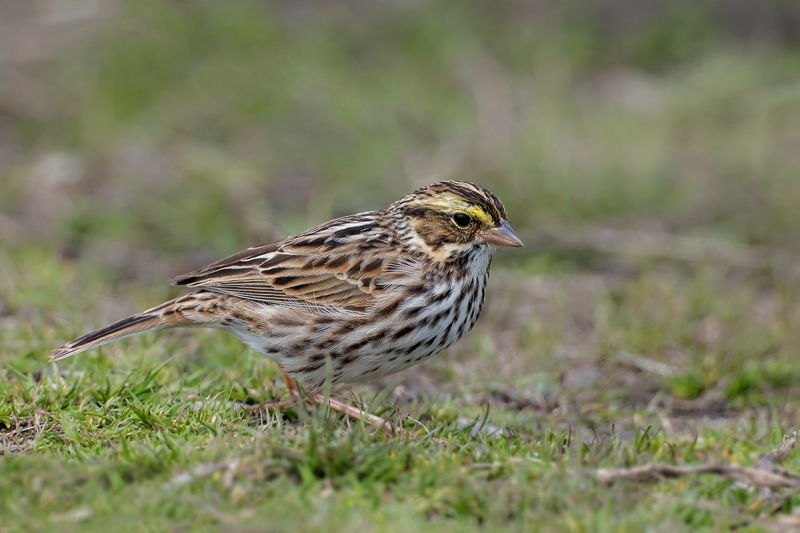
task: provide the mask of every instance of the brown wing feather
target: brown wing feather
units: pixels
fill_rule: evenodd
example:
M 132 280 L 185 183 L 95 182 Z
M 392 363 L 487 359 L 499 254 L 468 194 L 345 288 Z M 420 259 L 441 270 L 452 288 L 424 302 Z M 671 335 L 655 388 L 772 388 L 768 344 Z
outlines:
M 172 284 L 204 289 L 256 301 L 279 305 L 332 305 L 351 308 L 365 308 L 374 303 L 378 294 L 387 284 L 380 282 L 383 276 L 393 277 L 397 275 L 386 269 L 397 254 L 383 232 L 378 231 L 371 212 L 333 221 L 303 234 L 267 245 L 251 248 L 200 269 L 173 279 Z M 369 253 L 357 249 L 369 241 Z

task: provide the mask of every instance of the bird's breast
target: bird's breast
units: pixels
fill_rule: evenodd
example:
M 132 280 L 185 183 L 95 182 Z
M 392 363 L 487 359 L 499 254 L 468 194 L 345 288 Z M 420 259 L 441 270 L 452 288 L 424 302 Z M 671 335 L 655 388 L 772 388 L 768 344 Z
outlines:
M 259 325 L 235 333 L 256 351 L 268 356 L 282 365 L 288 373 L 312 386 L 322 386 L 329 374 L 334 383 L 348 383 L 368 380 L 391 374 L 414 365 L 449 347 L 473 327 L 481 312 L 488 276 L 488 258 L 478 256 L 469 260 L 460 271 L 460 276 L 430 275 L 405 287 L 395 286 L 362 313 L 338 313 L 334 310 L 324 311 L 309 309 L 301 313 L 265 309 Z

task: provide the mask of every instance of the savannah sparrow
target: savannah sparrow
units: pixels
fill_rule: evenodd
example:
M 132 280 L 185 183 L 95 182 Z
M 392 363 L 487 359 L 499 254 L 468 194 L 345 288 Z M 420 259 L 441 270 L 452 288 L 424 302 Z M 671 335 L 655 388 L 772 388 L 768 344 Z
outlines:
M 172 280 L 172 284 L 195 289 L 188 294 L 85 335 L 56 349 L 50 358 L 53 362 L 121 338 L 147 331 L 180 326 L 210 327 L 228 330 L 254 350 L 278 363 L 294 400 L 300 399 L 291 377 L 301 382 L 310 397 L 351 415 L 383 424 L 382 420 L 343 403 L 324 398 L 320 391 L 328 379 L 332 384 L 361 382 L 391 374 L 419 363 L 453 344 L 473 326 L 481 312 L 492 254 L 500 246 L 524 246 L 507 221 L 505 209 L 497 196 L 479 185 L 458 181 L 444 181 L 421 188 L 381 210 L 340 217 L 296 236 L 249 249 Z

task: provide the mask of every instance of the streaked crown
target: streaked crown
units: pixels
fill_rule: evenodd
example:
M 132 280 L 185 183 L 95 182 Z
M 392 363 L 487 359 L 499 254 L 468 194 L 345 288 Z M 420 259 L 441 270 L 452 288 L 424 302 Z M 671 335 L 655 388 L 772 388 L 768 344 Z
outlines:
M 494 193 L 479 185 L 467 182 L 451 180 L 436 183 L 422 187 L 394 203 L 388 208 L 411 209 L 415 207 L 435 210 L 447 214 L 453 214 L 457 212 L 464 212 L 480 221 L 487 226 L 494 226 L 506 217 L 505 209 L 501 201 Z

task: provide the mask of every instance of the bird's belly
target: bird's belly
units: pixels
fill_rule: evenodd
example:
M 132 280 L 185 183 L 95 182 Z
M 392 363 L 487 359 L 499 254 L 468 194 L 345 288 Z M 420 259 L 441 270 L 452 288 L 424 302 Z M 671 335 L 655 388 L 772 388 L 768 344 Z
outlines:
M 328 378 L 334 383 L 350 383 L 361 382 L 392 374 L 419 363 L 452 345 L 473 326 L 479 315 L 485 290 L 486 277 L 480 277 L 465 285 L 468 290 L 455 292 L 449 284 L 434 288 L 433 295 L 438 291 L 448 292 L 434 304 L 430 304 L 432 293 L 405 298 L 392 313 L 378 319 L 367 316 L 340 317 L 334 320 L 330 317 L 310 316 L 303 323 L 281 327 L 265 317 L 263 329 L 237 328 L 232 331 L 255 351 L 271 358 L 281 365 L 288 374 L 313 388 L 321 388 Z

